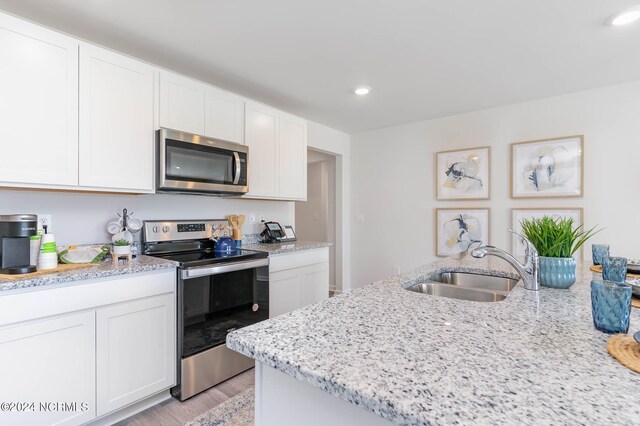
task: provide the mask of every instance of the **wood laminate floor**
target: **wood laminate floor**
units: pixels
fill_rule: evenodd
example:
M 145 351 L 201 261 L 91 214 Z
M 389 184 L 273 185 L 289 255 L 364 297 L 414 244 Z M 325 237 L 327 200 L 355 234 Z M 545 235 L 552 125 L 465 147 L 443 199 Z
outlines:
M 232 397 L 254 386 L 255 380 L 255 373 L 253 368 L 183 402 L 173 398 L 146 410 L 116 424 L 116 426 L 169 426 L 180 425 L 221 404 Z

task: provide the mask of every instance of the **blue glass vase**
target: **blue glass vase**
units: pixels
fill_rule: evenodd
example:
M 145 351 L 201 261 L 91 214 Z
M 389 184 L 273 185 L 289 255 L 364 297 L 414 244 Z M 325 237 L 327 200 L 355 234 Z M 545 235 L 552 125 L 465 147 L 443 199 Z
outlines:
M 565 289 L 570 287 L 576 282 L 576 261 L 572 258 L 557 258 L 540 256 L 539 263 L 540 285 L 553 288 Z
M 606 333 L 627 333 L 629 326 L 629 321 L 631 309 L 631 300 L 632 288 L 627 284 L 598 280 L 592 280 L 591 285 L 592 315 L 595 328 Z

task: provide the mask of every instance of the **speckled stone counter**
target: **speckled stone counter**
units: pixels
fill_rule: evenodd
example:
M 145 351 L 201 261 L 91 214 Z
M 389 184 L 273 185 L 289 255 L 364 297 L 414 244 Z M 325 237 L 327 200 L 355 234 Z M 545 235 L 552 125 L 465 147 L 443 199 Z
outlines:
M 116 268 L 114 267 L 110 258 L 95 265 L 90 267 L 57 273 L 36 276 L 31 278 L 17 279 L 0 279 L 0 295 L 5 291 L 52 285 L 82 280 L 86 280 L 144 272 L 177 267 L 179 263 L 148 256 L 141 255 L 134 258 L 131 265 L 126 264 L 122 259 Z
M 280 243 L 268 244 L 264 243 L 244 244 L 240 247 L 244 249 L 260 251 L 264 252 L 268 252 L 270 256 L 272 255 L 289 253 L 308 250 L 318 249 L 328 247 L 329 247 L 333 244 L 325 242 L 301 241 L 294 241 L 296 242 L 284 243 Z
M 507 263 L 494 257 L 475 259 L 467 257 L 448 259 L 354 290 L 319 303 L 231 333 L 226 340 L 228 346 L 267 365 L 400 425 L 465 424 L 635 424 L 639 422 L 640 375 L 629 370 L 607 354 L 606 347 L 607 335 L 596 330 L 592 324 L 589 283 L 593 275 L 586 265 L 578 267 L 578 282 L 568 290 L 543 288 L 538 292 L 526 291 L 520 282 L 504 301 L 490 303 L 470 302 L 415 293 L 402 289 L 441 271 L 473 272 L 516 278 L 517 274 Z M 640 310 L 633 308 L 630 333 L 640 330 Z

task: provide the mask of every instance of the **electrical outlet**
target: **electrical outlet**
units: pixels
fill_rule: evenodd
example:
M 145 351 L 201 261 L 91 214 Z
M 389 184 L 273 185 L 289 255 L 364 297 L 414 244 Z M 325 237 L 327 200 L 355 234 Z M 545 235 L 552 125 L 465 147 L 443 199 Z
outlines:
M 249 223 L 252 224 L 256 223 L 256 215 L 255 213 L 251 213 L 248 215 Z
M 48 214 L 39 214 L 37 215 L 38 219 L 38 229 L 44 229 L 44 226 L 47 226 L 47 231 L 48 233 L 52 233 L 52 215 Z

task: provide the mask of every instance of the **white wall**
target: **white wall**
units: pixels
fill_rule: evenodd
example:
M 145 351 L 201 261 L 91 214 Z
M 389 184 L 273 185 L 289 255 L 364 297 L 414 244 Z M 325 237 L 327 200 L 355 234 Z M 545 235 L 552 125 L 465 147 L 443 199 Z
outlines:
M 609 243 L 613 254 L 640 259 L 640 245 L 637 238 L 640 225 L 638 187 L 640 181 L 640 81 L 438 119 L 418 122 L 352 135 L 352 240 L 351 244 L 352 288 L 392 275 L 395 264 L 403 271 L 435 260 L 434 209 L 438 207 L 491 207 L 490 236 L 492 244 L 505 249 L 510 249 L 509 227 L 511 222 L 510 208 L 545 207 L 584 207 L 585 226 L 597 225 L 607 228 L 586 245 L 585 258 L 590 259 L 590 243 Z M 510 200 L 509 179 L 510 144 L 515 142 L 572 135 L 584 134 L 584 155 L 585 177 L 583 198 Z M 484 146 L 492 146 L 491 171 L 491 199 L 487 201 L 435 201 L 434 153 L 443 150 Z M 357 214 L 365 215 L 365 223 L 354 223 Z
M 307 197 L 307 201 L 295 202 L 295 228 L 298 239 L 303 240 L 328 242 L 333 244 L 329 247 L 329 272 L 330 288 L 336 291 L 335 265 L 336 261 L 336 225 L 336 213 L 335 204 L 336 200 L 335 163 L 335 156 L 321 153 L 317 151 L 308 150 Z
M 265 220 L 274 220 L 286 224 L 292 224 L 294 220 L 292 202 L 227 199 L 204 196 L 155 194 L 145 195 L 90 194 L 71 192 L 49 192 L 10 190 L 0 190 L 0 214 L 29 213 L 52 214 L 52 229 L 59 244 L 96 243 L 110 241 L 110 236 L 106 231 L 106 223 L 125 207 L 136 217 L 146 220 L 159 219 L 206 219 L 223 218 L 232 213 L 264 215 Z M 244 234 L 262 231 L 262 225 L 245 223 L 243 230 Z M 140 232 L 135 239 L 142 238 Z
M 336 180 L 336 244 L 335 248 L 336 262 L 336 288 L 345 292 L 351 288 L 351 250 L 351 231 L 350 227 L 351 205 L 350 195 L 351 181 L 351 174 L 350 169 L 351 165 L 350 136 L 344 133 L 320 124 L 308 121 L 308 147 L 335 156 L 336 168 L 335 176 Z
M 302 240 L 319 241 L 327 241 L 327 200 L 328 196 L 327 189 L 327 170 L 325 162 L 316 162 L 307 164 L 307 201 L 303 202 L 296 202 L 296 227 L 297 237 Z

